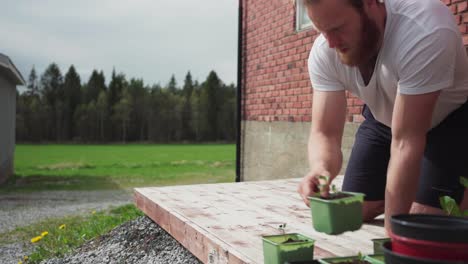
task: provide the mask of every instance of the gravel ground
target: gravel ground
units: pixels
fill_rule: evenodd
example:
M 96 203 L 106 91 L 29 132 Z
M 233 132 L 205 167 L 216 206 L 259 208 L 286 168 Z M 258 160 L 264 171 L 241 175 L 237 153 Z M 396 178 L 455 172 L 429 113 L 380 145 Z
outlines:
M 78 263 L 161 263 L 178 263 L 197 264 L 202 263 L 166 232 L 150 219 L 145 216 L 125 223 L 99 238 L 85 244 L 66 257 L 59 259 L 52 259 L 41 262 L 45 264 Z M 49 218 L 63 217 L 83 213 L 87 214 L 94 210 L 107 209 L 111 206 L 117 206 L 133 202 L 131 193 L 122 191 L 53 191 L 22 194 L 0 194 L 0 234 L 21 226 L 25 226 Z M 0 245 L 0 263 L 5 264 L 11 263 L 16 264 L 22 257 L 31 253 L 33 249 L 30 243 L 20 243 Z
M 48 218 L 54 218 L 84 213 L 88 213 L 93 210 L 100 210 L 109 208 L 109 206 L 118 206 L 133 202 L 131 193 L 124 191 L 107 190 L 103 191 L 49 191 L 15 194 L 16 193 L 0 194 L 0 233 L 6 232 L 15 229 L 16 227 L 29 225 Z
M 67 263 L 71 264 L 112 263 L 147 264 L 145 263 L 165 264 L 169 263 L 176 264 L 200 264 L 202 263 L 166 232 L 145 215 L 129 222 L 125 223 L 103 236 L 85 244 L 73 253 L 61 259 L 51 259 L 40 263 L 43 264 L 58 264 Z
M 111 206 L 117 206 L 125 204 L 132 203 L 132 194 L 127 191 L 106 191 L 48 191 L 28 193 L 16 193 L 0 194 L 0 234 L 6 232 L 10 231 L 18 227 L 25 226 L 50 218 L 55 218 L 80 214 L 88 214 L 94 210 L 100 210 L 107 209 Z M 31 244 L 15 243 L 14 244 L 0 245 L 0 263 L 5 264 L 12 263 L 16 263 L 25 255 L 29 255 L 32 250 Z

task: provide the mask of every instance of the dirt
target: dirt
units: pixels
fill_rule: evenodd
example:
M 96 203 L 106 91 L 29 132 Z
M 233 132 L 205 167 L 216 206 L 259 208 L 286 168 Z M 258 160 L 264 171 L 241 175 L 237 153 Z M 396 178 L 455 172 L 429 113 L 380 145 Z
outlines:
M 289 238 L 285 241 L 281 243 L 283 244 L 296 243 L 302 242 L 306 242 L 308 240 L 304 240 Z
M 343 198 L 352 197 L 352 195 L 343 193 L 332 193 L 327 197 L 325 197 L 321 196 L 320 198 L 324 200 L 334 200 Z

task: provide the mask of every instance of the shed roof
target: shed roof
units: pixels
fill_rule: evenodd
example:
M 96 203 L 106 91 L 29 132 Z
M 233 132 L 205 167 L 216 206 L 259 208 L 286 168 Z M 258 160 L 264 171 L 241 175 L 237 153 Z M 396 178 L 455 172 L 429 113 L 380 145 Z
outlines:
M 0 76 L 4 76 L 11 81 L 16 85 L 25 85 L 25 82 L 21 74 L 10 59 L 9 57 L 1 53 L 0 54 Z

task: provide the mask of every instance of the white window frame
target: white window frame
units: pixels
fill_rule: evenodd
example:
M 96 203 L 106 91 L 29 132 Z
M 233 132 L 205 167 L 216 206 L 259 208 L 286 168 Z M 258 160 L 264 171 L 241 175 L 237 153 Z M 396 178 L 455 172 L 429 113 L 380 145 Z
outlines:
M 296 30 L 297 32 L 311 29 L 313 28 L 313 24 L 312 23 L 308 17 L 303 1 L 305 0 L 296 0 L 295 4 L 296 6 Z

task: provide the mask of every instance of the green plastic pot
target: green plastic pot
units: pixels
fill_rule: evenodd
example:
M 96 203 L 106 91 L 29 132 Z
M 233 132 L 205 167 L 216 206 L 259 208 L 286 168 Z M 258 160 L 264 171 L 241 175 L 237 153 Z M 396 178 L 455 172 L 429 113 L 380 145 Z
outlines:
M 390 241 L 390 238 L 380 238 L 376 239 L 372 239 L 373 244 L 374 254 L 383 254 L 383 250 L 382 247 L 385 242 Z
M 351 261 L 360 260 L 363 258 L 359 256 L 349 256 L 347 257 L 337 257 L 320 259 L 319 262 L 323 264 L 334 264 L 346 262 Z M 365 256 L 363 260 L 368 262 L 372 264 L 385 264 L 384 256 L 382 255 L 367 255 L 369 256 Z
M 295 261 L 304 261 L 313 260 L 314 242 L 316 241 L 301 234 L 293 233 L 289 234 L 266 236 L 262 236 L 263 244 L 264 264 L 282 264 L 288 261 L 290 262 Z M 283 243 L 289 239 L 298 240 L 304 240 L 304 242 L 297 242 Z
M 364 194 L 360 193 L 346 192 L 340 192 L 342 193 L 352 195 L 348 197 L 330 200 L 323 199 L 319 197 L 309 197 L 310 207 L 312 215 L 313 226 L 315 230 L 329 234 L 339 234 L 348 231 L 354 231 L 359 229 L 362 225 L 362 206 L 364 198 Z
M 341 263 L 351 261 L 358 260 L 361 258 L 358 256 L 348 256 L 346 257 L 336 257 L 320 259 L 319 262 L 323 264 L 330 264 Z

